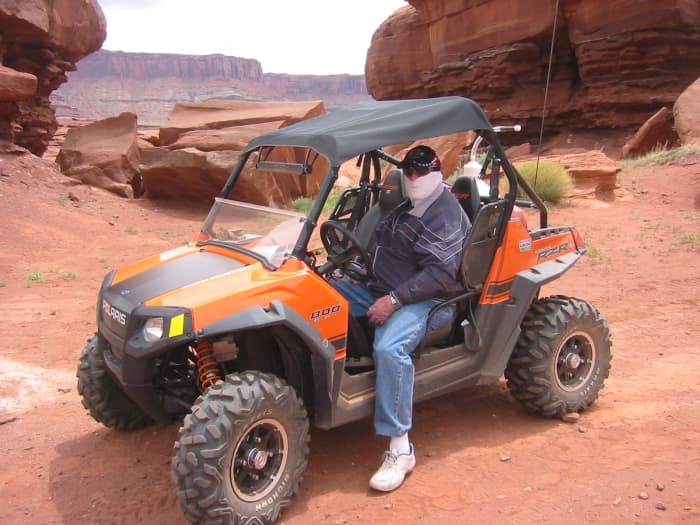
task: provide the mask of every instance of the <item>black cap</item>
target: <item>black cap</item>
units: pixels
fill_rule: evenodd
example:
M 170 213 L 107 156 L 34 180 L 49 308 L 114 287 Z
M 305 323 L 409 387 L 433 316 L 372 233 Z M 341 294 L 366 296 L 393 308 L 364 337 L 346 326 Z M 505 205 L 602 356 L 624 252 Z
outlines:
M 431 148 L 424 145 L 420 145 L 409 150 L 402 161 L 396 166 L 399 168 L 411 168 L 426 169 L 429 171 L 440 171 L 440 161 L 435 151 Z

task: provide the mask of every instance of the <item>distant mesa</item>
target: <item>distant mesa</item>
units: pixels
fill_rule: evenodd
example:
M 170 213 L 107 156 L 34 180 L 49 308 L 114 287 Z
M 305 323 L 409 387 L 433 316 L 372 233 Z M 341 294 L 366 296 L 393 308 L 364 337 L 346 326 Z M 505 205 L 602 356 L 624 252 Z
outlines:
M 171 54 L 136 53 L 100 50 L 79 62 L 76 70 L 68 75 L 68 82 L 62 85 L 51 98 L 58 117 L 70 117 L 91 120 L 103 119 L 123 112 L 134 112 L 139 116 L 139 125 L 158 126 L 164 123 L 176 103 L 197 103 L 212 99 L 273 101 L 323 100 L 327 109 L 372 99 L 368 96 L 363 75 L 293 75 L 264 73 L 258 60 L 227 56 L 218 54 L 199 56 Z

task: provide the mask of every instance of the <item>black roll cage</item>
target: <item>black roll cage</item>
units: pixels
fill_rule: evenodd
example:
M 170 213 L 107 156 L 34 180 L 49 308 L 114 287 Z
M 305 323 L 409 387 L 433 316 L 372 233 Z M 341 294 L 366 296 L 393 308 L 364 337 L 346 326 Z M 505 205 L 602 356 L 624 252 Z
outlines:
M 508 192 L 503 197 L 507 206 L 503 217 L 509 218 L 516 203 L 538 209 L 540 228 L 547 227 L 547 210 L 545 204 L 509 161 L 494 129 L 478 130 L 478 136 L 482 137 L 489 145 L 489 150 L 483 166 L 484 172 L 490 165 L 491 173 L 490 200 L 498 200 L 498 182 L 501 170 L 508 181 Z M 359 183 L 360 198 L 370 206 L 374 205 L 377 201 L 381 185 L 381 159 L 396 166 L 401 160 L 379 148 L 361 154 L 357 159 L 358 165 L 362 166 L 361 177 Z M 330 167 L 320 187 L 318 195 L 314 198 L 312 207 L 303 223 L 302 229 L 292 252 L 292 257 L 301 260 L 305 260 L 309 241 L 321 215 L 325 204 L 338 178 L 340 165 Z M 255 152 L 259 155 L 264 148 L 266 157 L 273 147 L 300 147 L 267 145 L 254 150 L 246 151 L 240 156 L 229 177 L 218 196 L 222 198 L 228 198 L 251 155 Z M 283 168 L 278 171 L 289 173 L 293 170 L 304 175 L 310 172 L 310 166 L 296 164 L 291 168 Z M 517 201 L 517 187 L 521 187 L 531 201 Z M 258 161 L 258 165 L 265 163 L 261 166 L 268 170 L 283 163 L 269 163 L 265 161 Z M 500 245 L 505 226 L 506 220 L 499 227 L 498 241 Z M 311 155 L 311 148 L 305 147 L 307 160 Z M 351 221 L 356 222 L 359 218 L 354 212 Z M 352 223 L 347 226 L 351 229 L 357 224 Z M 314 152 L 313 162 L 319 154 Z

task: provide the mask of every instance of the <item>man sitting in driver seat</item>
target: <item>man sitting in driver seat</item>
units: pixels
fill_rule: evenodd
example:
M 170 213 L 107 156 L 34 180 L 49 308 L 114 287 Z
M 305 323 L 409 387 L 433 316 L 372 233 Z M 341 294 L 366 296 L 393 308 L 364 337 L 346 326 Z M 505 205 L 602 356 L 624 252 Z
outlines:
M 373 278 L 367 283 L 358 283 L 343 279 L 332 283 L 349 302 L 351 316 L 365 317 L 376 326 L 373 344 L 373 352 L 376 374 L 376 393 L 374 422 L 376 434 L 389 437 L 390 441 L 381 466 L 370 480 L 370 486 L 379 492 L 397 489 L 415 465 L 415 452 L 407 434 L 412 426 L 414 367 L 411 356 L 426 334 L 428 312 L 440 299 L 452 296 L 461 290 L 459 271 L 462 249 L 471 224 L 459 203 L 444 186 L 438 156 L 430 147 L 423 145 L 411 149 L 397 166 L 403 170 L 406 194 L 410 201 L 392 211 L 377 227 L 376 236 L 377 246 L 373 263 Z M 432 318 L 430 329 L 436 329 L 451 321 L 453 312 L 446 307 Z

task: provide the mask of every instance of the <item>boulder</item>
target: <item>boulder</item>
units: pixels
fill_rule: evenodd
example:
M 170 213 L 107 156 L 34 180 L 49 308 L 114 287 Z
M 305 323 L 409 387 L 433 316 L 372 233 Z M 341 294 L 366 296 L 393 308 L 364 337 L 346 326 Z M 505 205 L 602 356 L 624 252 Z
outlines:
M 199 200 L 208 202 L 219 192 L 237 159 L 239 153 L 235 151 L 221 152 L 206 152 L 193 148 L 183 148 L 172 151 L 162 147 L 152 147 L 141 150 L 141 164 L 139 168 L 144 187 L 144 196 L 153 199 Z
M 140 170 L 146 196 L 155 199 L 176 199 L 210 201 L 217 195 L 238 159 L 240 153 L 251 139 L 263 133 L 309 118 L 323 114 L 326 109 L 321 101 L 301 102 L 269 102 L 213 100 L 201 103 L 177 104 L 159 134 L 158 146 L 142 150 Z M 245 170 L 237 182 L 233 198 L 257 204 L 287 207 L 298 197 L 316 195 L 328 168 L 327 160 L 319 158 L 310 174 L 303 177 L 257 171 Z M 296 158 L 297 153 L 287 150 L 277 150 L 269 160 L 293 162 L 303 162 L 303 158 Z
M 202 103 L 178 103 L 171 112 L 165 125 L 160 128 L 159 139 L 160 145 L 167 146 L 176 142 L 182 134 L 196 130 L 219 130 L 254 124 L 271 123 L 281 123 L 276 127 L 283 127 L 325 113 L 325 109 L 322 101 L 298 102 L 265 102 L 230 100 L 210 100 Z
M 577 153 L 558 155 L 547 155 L 540 158 L 553 161 L 564 166 L 574 180 L 574 197 L 609 195 L 617 186 L 616 175 L 620 170 L 615 161 L 601 151 L 593 150 L 582 153 Z
M 231 150 L 240 151 L 254 138 L 259 135 L 279 128 L 285 126 L 285 121 L 281 120 L 275 120 L 256 124 L 244 125 L 219 129 L 200 129 L 191 131 L 187 131 L 178 136 L 177 140 L 167 147 L 172 150 L 193 147 L 203 151 L 212 151 Z
M 409 0 L 409 5 L 398 10 L 376 30 L 368 51 L 365 69 L 368 92 L 376 99 L 420 98 L 447 95 L 461 95 L 475 99 L 486 111 L 493 124 L 521 123 L 530 142 L 538 136 L 557 1 L 553 0 Z M 700 12 L 696 3 L 683 0 L 610 0 L 606 1 L 560 0 L 548 103 L 547 129 L 587 129 L 592 128 L 635 129 L 663 106 L 671 106 L 684 86 L 696 79 L 700 73 Z
M 126 197 L 139 196 L 142 191 L 142 184 L 138 168 L 140 163 L 140 154 L 137 144 L 137 117 L 132 113 L 122 113 L 121 115 L 70 129 L 66 134 L 65 140 L 55 160 L 64 174 L 85 183 L 109 190 Z
M 189 200 L 210 203 L 219 192 L 239 157 L 241 151 L 202 151 L 195 148 L 187 148 L 172 150 L 161 147 L 154 147 L 141 151 L 142 161 L 140 172 L 143 180 L 145 196 L 152 199 Z M 289 207 L 295 198 L 314 195 L 319 191 L 320 183 L 328 168 L 328 162 L 321 161 L 315 165 L 312 173 L 304 177 L 256 171 L 254 175 L 250 169 L 244 170 L 236 184 L 232 199 L 261 205 L 279 207 Z M 300 162 L 304 159 L 293 158 L 287 153 L 287 158 L 275 157 L 278 161 Z
M 672 112 L 667 107 L 663 107 L 645 122 L 628 142 L 623 146 L 621 158 L 628 158 L 640 156 L 653 151 L 658 148 L 664 148 L 673 147 L 678 144 L 678 135 L 674 129 Z
M 700 77 L 684 90 L 673 105 L 673 111 L 675 127 L 681 142 L 684 144 L 696 143 L 700 142 Z

